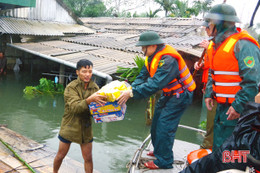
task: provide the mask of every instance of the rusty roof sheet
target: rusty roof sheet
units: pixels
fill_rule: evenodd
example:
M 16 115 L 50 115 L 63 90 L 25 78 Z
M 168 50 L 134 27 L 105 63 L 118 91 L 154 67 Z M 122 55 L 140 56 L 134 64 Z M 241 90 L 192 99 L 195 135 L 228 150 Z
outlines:
M 54 22 L 50 22 L 35 20 L 31 20 L 16 18 L 11 18 L 4 17 L 0 18 L 0 30 L 2 33 L 9 34 L 27 35 L 44 36 L 64 36 L 64 34 L 69 33 L 79 33 L 90 34 L 95 32 L 91 29 L 86 27 L 86 26 L 75 24 L 60 23 Z

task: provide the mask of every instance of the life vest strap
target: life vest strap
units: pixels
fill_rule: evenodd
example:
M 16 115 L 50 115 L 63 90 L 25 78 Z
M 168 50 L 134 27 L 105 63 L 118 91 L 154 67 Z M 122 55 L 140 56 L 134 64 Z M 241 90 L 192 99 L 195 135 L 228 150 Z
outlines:
M 185 66 L 182 70 L 181 69 L 179 73 L 181 74 L 182 73 L 188 68 L 186 64 Z
M 178 85 L 179 84 L 183 85 L 182 82 L 189 78 L 191 75 L 191 73 L 189 73 L 184 77 L 183 77 L 176 81 L 172 83 L 171 83 L 165 87 L 167 88 L 168 89 L 169 89 Z
M 163 92 L 163 95 L 166 96 L 177 95 L 177 98 L 179 98 L 179 94 L 183 93 L 186 89 L 193 85 L 194 81 L 193 79 L 192 82 L 188 83 L 190 84 L 185 85 L 182 87 L 175 90 L 174 90 L 167 92 Z

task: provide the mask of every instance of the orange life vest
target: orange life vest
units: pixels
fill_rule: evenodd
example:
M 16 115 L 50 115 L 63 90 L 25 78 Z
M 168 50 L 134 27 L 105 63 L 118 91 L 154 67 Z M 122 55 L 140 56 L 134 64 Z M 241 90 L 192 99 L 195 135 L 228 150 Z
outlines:
M 204 56 L 204 64 L 202 78 L 202 83 L 204 83 L 204 87 L 203 88 L 205 89 L 208 79 L 208 74 L 210 66 L 210 63 L 208 55 L 210 53 L 212 45 L 213 45 L 213 41 L 210 41 L 209 45 L 206 52 Z
M 195 150 L 191 152 L 187 155 L 187 160 L 189 164 L 191 164 L 196 161 L 205 156 L 211 153 L 212 153 L 212 149 L 197 149 L 199 150 Z
M 165 48 L 158 52 L 156 54 L 153 58 L 149 68 L 148 61 L 148 57 L 146 57 L 145 62 L 145 64 L 149 73 L 152 78 L 156 72 L 162 56 L 165 55 L 169 55 L 177 60 L 179 68 L 179 73 L 180 75 L 178 79 L 173 79 L 166 87 L 162 89 L 164 93 L 164 95 L 174 95 L 178 94 L 183 93 L 185 89 L 189 89 L 187 90 L 191 91 L 195 90 L 196 86 L 196 85 L 185 62 L 181 56 L 174 48 L 169 45 L 166 45 Z
M 234 53 L 234 47 L 238 40 L 243 39 L 248 40 L 255 44 L 259 47 L 259 45 L 255 39 L 251 36 L 249 35 L 247 31 L 243 31 L 236 33 L 227 38 L 219 47 L 216 51 L 214 49 L 212 45 L 211 50 L 211 54 L 209 54 L 210 64 L 212 72 L 211 72 L 213 83 L 213 93 L 215 98 L 218 103 L 227 103 L 231 104 L 235 99 L 235 96 L 237 92 L 241 89 L 240 84 L 242 80 L 240 76 L 239 75 L 239 65 Z

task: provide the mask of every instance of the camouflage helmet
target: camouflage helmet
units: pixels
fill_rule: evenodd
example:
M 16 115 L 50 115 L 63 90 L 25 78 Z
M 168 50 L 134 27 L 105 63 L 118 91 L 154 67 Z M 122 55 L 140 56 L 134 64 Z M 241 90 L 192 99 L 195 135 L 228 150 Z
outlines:
M 213 6 L 211 10 L 209 12 L 204 18 L 206 20 L 225 21 L 234 22 L 241 22 L 237 16 L 237 14 L 234 8 L 231 6 L 227 4 L 219 4 L 214 6 Z
M 137 42 L 136 46 L 143 46 L 154 45 L 163 44 L 164 42 L 162 41 L 157 33 L 153 31 L 148 31 L 143 33 L 142 33 L 139 38 L 138 43 Z

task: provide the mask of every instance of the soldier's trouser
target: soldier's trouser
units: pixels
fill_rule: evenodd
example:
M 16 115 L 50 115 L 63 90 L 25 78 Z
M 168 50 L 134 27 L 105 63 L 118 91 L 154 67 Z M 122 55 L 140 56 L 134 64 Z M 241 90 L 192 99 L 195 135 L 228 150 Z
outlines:
M 151 129 L 151 135 L 152 143 L 154 147 L 154 154 L 157 159 L 153 162 L 160 168 L 172 168 L 173 160 L 173 154 L 172 149 L 174 141 L 175 135 L 180 119 L 188 105 L 192 102 L 193 93 L 188 91 L 184 91 L 186 92 L 180 94 L 180 98 L 176 98 L 176 96 L 162 96 L 159 100 L 155 108 L 154 118 L 153 119 Z
M 214 128 L 214 121 L 216 113 L 217 103 L 215 99 L 214 101 L 214 106 L 211 111 L 207 110 L 207 116 L 206 133 L 204 139 L 201 145 L 201 148 L 207 149 L 211 149 L 213 146 L 213 140 L 214 132 L 213 134 Z M 202 101 L 205 102 L 205 100 Z
M 228 110 L 230 106 L 228 105 L 222 104 L 218 104 L 217 106 L 216 115 L 214 121 L 214 133 L 213 146 L 213 150 L 215 150 L 222 145 L 225 140 L 231 135 L 237 123 L 238 119 L 232 120 L 227 120 L 228 115 L 226 115 L 226 113 Z

